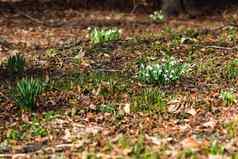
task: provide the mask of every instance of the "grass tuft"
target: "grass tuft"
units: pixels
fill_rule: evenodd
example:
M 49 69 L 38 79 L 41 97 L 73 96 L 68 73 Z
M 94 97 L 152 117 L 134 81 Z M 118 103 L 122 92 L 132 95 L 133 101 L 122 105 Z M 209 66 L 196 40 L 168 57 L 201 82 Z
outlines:
M 166 102 L 164 98 L 164 95 L 160 90 L 156 89 L 144 89 L 139 95 L 132 98 L 132 110 L 136 112 L 151 112 L 158 111 L 162 112 L 165 111 L 166 107 Z
M 236 95 L 231 91 L 221 91 L 219 98 L 223 100 L 221 101 L 223 101 L 225 105 L 231 105 L 236 103 L 237 102 L 236 99 Z
M 29 110 L 34 110 L 36 109 L 36 105 L 37 97 L 42 93 L 43 87 L 41 82 L 37 80 L 35 80 L 31 78 L 32 79 L 23 79 L 17 83 L 15 95 L 15 98 L 17 106 L 19 106 L 21 109 L 31 111 Z
M 7 69 L 9 74 L 12 76 L 13 76 L 23 73 L 25 65 L 25 59 L 22 55 L 18 54 L 13 56 L 12 56 L 8 58 L 6 66 Z
M 233 60 L 229 63 L 226 65 L 226 70 L 228 79 L 234 79 L 238 77 L 238 59 L 235 59 Z

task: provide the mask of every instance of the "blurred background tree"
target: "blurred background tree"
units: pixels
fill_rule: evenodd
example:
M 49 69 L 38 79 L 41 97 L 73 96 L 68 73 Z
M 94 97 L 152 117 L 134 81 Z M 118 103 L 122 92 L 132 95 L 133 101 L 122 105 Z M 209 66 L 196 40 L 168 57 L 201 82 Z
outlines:
M 172 10 L 175 8 L 182 8 L 178 12 L 196 13 L 197 11 L 204 12 L 204 10 L 209 11 L 214 11 L 214 9 L 226 8 L 226 7 L 234 4 L 238 4 L 238 0 L 0 0 L 0 11 L 2 11 L 11 8 L 17 8 L 22 7 L 26 9 L 26 7 L 36 8 L 36 9 L 44 7 L 48 7 L 64 9 L 69 9 L 67 8 L 76 9 L 84 8 L 89 9 L 111 9 L 127 11 L 132 12 L 137 11 L 150 12 L 153 10 L 159 10 L 165 6 Z

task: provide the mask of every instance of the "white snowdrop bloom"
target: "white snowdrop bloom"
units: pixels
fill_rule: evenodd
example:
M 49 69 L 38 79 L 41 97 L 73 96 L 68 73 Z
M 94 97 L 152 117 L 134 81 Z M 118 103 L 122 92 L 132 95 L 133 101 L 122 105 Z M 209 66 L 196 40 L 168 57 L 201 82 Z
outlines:
M 160 65 L 158 64 L 156 64 L 155 67 L 156 69 L 160 69 Z
M 92 29 L 92 27 L 88 27 L 87 30 L 87 31 L 91 31 Z
M 173 67 L 176 63 L 176 61 L 171 61 L 170 65 L 171 64 Z
M 148 71 L 149 70 L 152 70 L 153 69 L 152 66 L 148 65 L 150 66 L 147 66 Z

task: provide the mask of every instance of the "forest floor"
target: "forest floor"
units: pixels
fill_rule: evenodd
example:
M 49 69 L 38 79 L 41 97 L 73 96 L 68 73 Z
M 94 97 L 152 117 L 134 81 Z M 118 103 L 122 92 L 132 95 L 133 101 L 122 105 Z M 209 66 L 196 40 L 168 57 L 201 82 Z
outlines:
M 23 11 L 19 10 L 15 13 L 1 12 L 0 25 L 0 75 L 0 158 L 53 158 L 57 159 L 70 158 L 141 158 L 145 159 L 164 158 L 229 158 L 238 159 L 238 107 L 238 103 L 234 98 L 229 105 L 225 103 L 226 99 L 221 98 L 221 92 L 226 91 L 238 98 L 238 79 L 228 79 L 226 67 L 231 61 L 238 58 L 238 12 L 226 12 L 222 14 L 190 19 L 184 16 L 169 19 L 161 23 L 153 23 L 147 14 L 118 12 L 119 11 L 71 10 Z M 171 85 L 146 84 L 137 79 L 140 63 L 160 63 L 167 54 L 188 64 L 190 68 L 187 74 L 182 79 Z M 31 113 L 21 112 L 16 105 L 12 94 L 17 82 L 22 78 L 33 77 L 44 81 L 45 87 L 37 102 L 37 110 Z M 104 45 L 95 47 L 90 43 L 88 27 L 116 27 L 122 30 L 121 40 Z M 4 66 L 8 57 L 18 52 L 26 58 L 27 64 L 23 75 L 12 78 L 8 75 Z M 161 97 L 165 105 L 165 109 L 154 109 L 155 102 L 146 100 L 151 94 L 161 92 Z M 140 109 L 140 103 L 151 105 L 152 109 Z

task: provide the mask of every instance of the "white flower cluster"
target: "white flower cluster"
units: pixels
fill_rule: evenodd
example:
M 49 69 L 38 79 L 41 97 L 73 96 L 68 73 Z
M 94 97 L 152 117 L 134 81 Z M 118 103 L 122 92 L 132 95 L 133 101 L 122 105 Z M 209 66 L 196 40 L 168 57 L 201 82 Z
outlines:
M 183 64 L 179 63 L 173 57 L 169 57 L 171 58 L 166 59 L 164 63 L 162 64 L 154 64 L 146 66 L 142 65 L 139 74 L 139 78 L 143 81 L 147 83 L 154 83 L 167 84 L 175 81 L 181 78 L 182 75 L 186 73 L 188 69 L 187 64 Z
M 161 12 L 163 11 L 154 11 L 156 12 L 152 12 L 154 13 L 148 16 L 155 22 L 163 22 L 165 19 L 165 15 Z
M 120 39 L 120 35 L 122 31 L 116 28 L 107 29 L 105 28 L 100 29 L 96 28 L 91 29 L 91 28 L 89 29 L 90 33 L 90 39 L 93 44 L 97 44 L 106 42 L 118 40 Z

